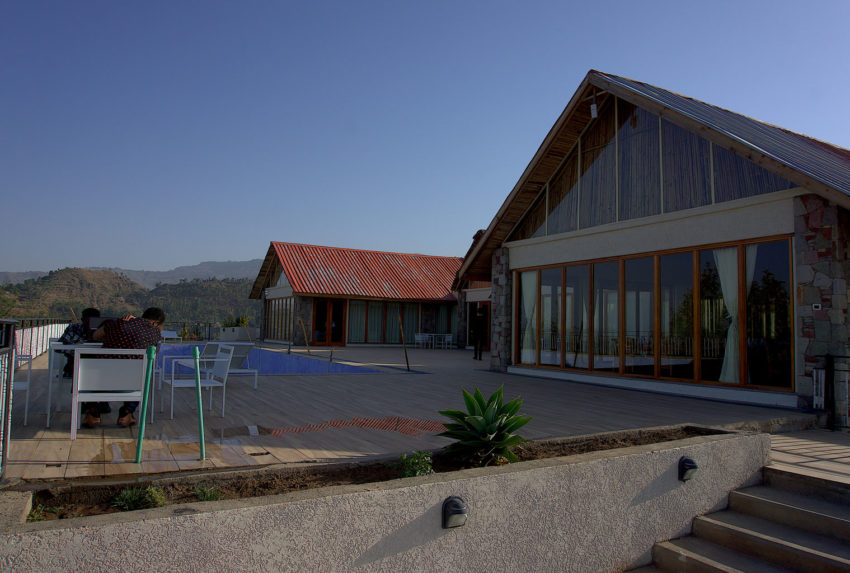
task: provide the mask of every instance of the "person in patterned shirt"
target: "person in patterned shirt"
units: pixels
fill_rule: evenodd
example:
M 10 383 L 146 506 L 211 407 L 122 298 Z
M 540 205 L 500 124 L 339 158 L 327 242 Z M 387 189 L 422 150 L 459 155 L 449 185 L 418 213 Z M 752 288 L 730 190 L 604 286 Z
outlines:
M 106 321 L 94 334 L 94 340 L 103 340 L 103 348 L 144 349 L 152 345 L 157 347 L 162 338 L 161 329 L 165 319 L 165 314 L 160 308 L 152 307 L 145 310 L 141 318 L 128 315 L 119 320 Z M 139 402 L 125 402 L 119 411 L 117 425 L 125 427 L 135 424 L 136 420 L 133 415 Z M 91 413 L 87 415 L 86 422 Z

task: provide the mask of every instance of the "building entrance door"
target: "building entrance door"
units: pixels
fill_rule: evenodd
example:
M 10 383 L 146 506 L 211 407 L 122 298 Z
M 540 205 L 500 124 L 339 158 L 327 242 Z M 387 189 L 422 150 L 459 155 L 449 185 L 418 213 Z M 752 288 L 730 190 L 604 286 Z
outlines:
M 480 309 L 483 314 L 482 322 L 484 325 L 483 331 L 482 348 L 483 351 L 490 351 L 490 301 L 481 301 L 477 302 L 471 302 L 467 304 L 468 308 L 467 335 L 467 341 L 471 341 L 470 330 L 470 324 Z
M 333 299 L 317 299 L 314 303 L 313 326 L 313 345 L 344 345 L 345 320 L 345 300 Z

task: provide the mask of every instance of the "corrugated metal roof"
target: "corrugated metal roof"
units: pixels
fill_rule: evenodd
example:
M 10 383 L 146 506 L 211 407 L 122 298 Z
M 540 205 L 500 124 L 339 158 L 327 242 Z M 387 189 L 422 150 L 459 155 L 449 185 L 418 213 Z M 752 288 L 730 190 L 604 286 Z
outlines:
M 843 148 L 688 97 L 638 81 L 594 71 L 591 76 L 597 76 L 702 124 L 708 128 L 752 149 L 757 152 L 845 194 L 850 195 L 850 150 Z
M 454 300 L 451 290 L 452 282 L 462 262 L 462 258 L 360 250 L 279 242 L 271 242 L 272 249 L 295 294 L 309 295 L 355 297 L 406 300 Z

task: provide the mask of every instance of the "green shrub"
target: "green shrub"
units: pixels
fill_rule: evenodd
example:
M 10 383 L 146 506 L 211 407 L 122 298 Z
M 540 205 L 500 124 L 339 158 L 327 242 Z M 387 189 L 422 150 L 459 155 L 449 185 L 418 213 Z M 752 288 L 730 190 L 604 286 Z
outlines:
M 200 501 L 218 501 L 221 497 L 221 492 L 219 488 L 215 486 L 204 484 L 197 486 L 194 492 L 199 502 Z
M 113 500 L 112 506 L 122 511 L 129 511 L 139 509 L 163 506 L 167 504 L 167 496 L 162 488 L 155 486 L 149 486 L 145 488 L 137 487 L 124 488 Z
M 443 449 L 446 453 L 452 455 L 473 466 L 484 466 L 517 461 L 516 455 L 509 448 L 527 441 L 513 432 L 528 423 L 532 418 L 518 414 L 523 402 L 518 397 L 503 405 L 503 393 L 501 387 L 486 400 L 476 387 L 473 395 L 462 389 L 467 412 L 456 410 L 445 410 L 438 412 L 454 421 L 445 425 L 446 431 L 437 435 L 457 440 Z
M 402 454 L 399 461 L 395 467 L 400 470 L 402 477 L 411 477 L 427 475 L 435 473 L 432 466 L 432 453 L 421 451 L 413 451 L 410 455 Z

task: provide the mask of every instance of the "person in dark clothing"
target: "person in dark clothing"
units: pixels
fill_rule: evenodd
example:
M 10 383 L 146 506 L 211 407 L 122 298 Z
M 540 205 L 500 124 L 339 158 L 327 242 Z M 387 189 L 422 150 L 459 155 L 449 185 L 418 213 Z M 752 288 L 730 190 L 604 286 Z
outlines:
M 473 359 L 477 360 L 481 360 L 482 347 L 486 332 L 485 330 L 487 327 L 485 320 L 483 309 L 479 308 L 475 312 L 471 317 L 470 330 L 471 345 L 473 346 Z
M 71 345 L 91 342 L 90 333 L 90 327 L 89 323 L 91 318 L 97 318 L 101 316 L 100 311 L 96 308 L 85 308 L 81 314 L 81 322 L 70 324 L 59 338 L 58 343 Z M 73 376 L 74 352 L 64 352 L 67 358 L 63 372 L 63 376 L 69 378 Z
M 95 340 L 103 340 L 103 348 L 144 349 L 150 346 L 158 346 L 162 338 L 161 329 L 165 319 L 165 314 L 160 308 L 152 307 L 145 310 L 141 318 L 130 315 L 124 317 L 119 320 L 106 321 L 94 334 Z M 117 423 L 121 427 L 131 426 L 137 422 L 133 415 L 139 402 L 125 402 L 119 411 Z
M 81 322 L 70 324 L 59 338 L 58 342 L 62 344 L 75 345 L 93 341 L 91 336 L 92 332 L 90 322 L 92 318 L 98 318 L 102 315 L 97 308 L 90 307 L 83 310 L 81 314 Z M 81 408 L 83 412 L 95 411 L 99 413 L 109 413 L 111 410 L 108 403 L 104 402 L 95 403 L 93 402 L 82 404 Z M 72 378 L 74 369 L 74 355 L 73 351 L 64 351 L 63 353 L 66 357 L 66 362 L 63 371 L 63 377 L 68 378 Z

